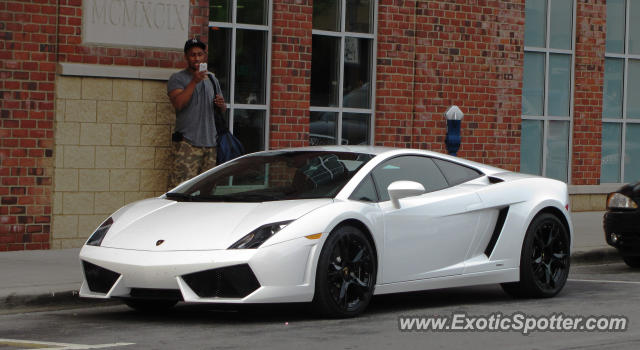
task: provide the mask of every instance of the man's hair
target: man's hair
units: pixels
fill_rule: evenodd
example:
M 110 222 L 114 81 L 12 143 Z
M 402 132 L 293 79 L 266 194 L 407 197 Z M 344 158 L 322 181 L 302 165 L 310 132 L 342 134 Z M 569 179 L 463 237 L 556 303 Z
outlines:
M 194 47 L 198 47 L 206 51 L 206 44 L 194 37 L 195 38 L 187 40 L 184 46 L 184 53 L 186 54 L 190 49 Z

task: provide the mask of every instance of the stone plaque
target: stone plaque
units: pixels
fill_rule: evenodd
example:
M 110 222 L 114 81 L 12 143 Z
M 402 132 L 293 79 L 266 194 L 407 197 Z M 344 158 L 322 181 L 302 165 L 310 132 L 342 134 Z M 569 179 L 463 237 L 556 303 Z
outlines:
M 83 0 L 83 42 L 87 43 L 147 47 L 170 48 L 183 48 L 185 42 L 188 37 L 189 21 L 189 0 Z

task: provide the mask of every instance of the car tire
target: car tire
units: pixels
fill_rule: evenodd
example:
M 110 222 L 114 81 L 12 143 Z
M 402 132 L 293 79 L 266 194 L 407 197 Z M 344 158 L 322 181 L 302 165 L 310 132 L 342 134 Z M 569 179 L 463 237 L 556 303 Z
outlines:
M 334 230 L 329 236 L 324 244 L 319 257 L 316 273 L 315 292 L 312 304 L 316 312 L 324 316 L 338 318 L 354 317 L 363 312 L 368 305 L 373 295 L 376 280 L 377 268 L 377 258 L 371 243 L 365 234 L 358 228 L 351 226 L 341 226 Z
M 570 237 L 567 229 L 557 216 L 549 213 L 542 213 L 535 217 L 527 230 L 523 244 L 520 262 L 520 282 L 506 283 L 500 284 L 505 292 L 512 296 L 532 298 L 544 298 L 553 297 L 561 291 L 565 284 L 568 276 L 570 265 Z
M 161 300 L 139 299 L 127 299 L 123 302 L 131 308 L 139 312 L 148 313 L 159 313 L 164 312 L 177 304 L 178 300 Z
M 634 268 L 640 268 L 640 256 L 623 256 L 623 260 L 629 267 Z

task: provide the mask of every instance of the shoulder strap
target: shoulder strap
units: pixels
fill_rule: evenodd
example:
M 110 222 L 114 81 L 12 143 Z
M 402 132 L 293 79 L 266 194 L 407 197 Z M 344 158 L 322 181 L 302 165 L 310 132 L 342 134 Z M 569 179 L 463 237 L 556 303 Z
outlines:
M 222 115 L 217 109 L 217 108 L 214 103 L 214 121 L 218 136 L 222 135 L 229 132 L 229 130 L 224 119 Z M 213 86 L 214 93 L 214 97 L 217 96 L 218 92 L 217 87 L 213 78 L 211 74 L 207 74 Z
M 217 87 L 214 80 L 213 79 L 212 75 L 211 74 L 207 74 L 208 77 L 212 84 L 214 92 L 214 96 L 218 95 Z

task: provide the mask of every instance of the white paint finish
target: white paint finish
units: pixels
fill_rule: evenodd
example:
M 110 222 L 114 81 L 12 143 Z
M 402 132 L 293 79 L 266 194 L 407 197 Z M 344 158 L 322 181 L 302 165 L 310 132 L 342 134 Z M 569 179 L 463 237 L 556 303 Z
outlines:
M 83 5 L 83 43 L 92 44 L 105 44 L 123 46 L 169 48 L 181 49 L 188 37 L 189 21 L 189 0 L 84 0 Z
M 480 198 L 472 191 L 458 186 L 418 196 L 405 198 L 400 201 L 400 209 L 396 209 L 388 202 L 380 203 L 383 212 L 385 224 L 385 245 L 383 283 L 399 282 L 451 275 L 461 274 L 464 267 L 464 259 L 474 236 L 480 211 L 467 211 L 467 205 L 480 202 Z
M 112 215 L 115 222 L 103 243 L 114 248 L 84 246 L 80 258 L 124 275 L 106 296 L 92 293 L 83 285 L 79 295 L 86 297 L 126 296 L 132 287 L 180 289 L 186 301 L 235 303 L 288 302 L 312 301 L 314 291 L 318 257 L 327 238 L 335 227 L 346 220 L 358 220 L 370 232 L 377 252 L 378 266 L 376 294 L 468 285 L 516 281 L 519 277 L 520 252 L 526 230 L 534 216 L 542 209 L 550 206 L 559 210 L 572 228 L 570 215 L 564 207 L 568 200 L 567 185 L 559 181 L 516 173 L 428 151 L 357 146 L 328 146 L 312 148 L 296 148 L 289 151 L 315 150 L 364 152 L 376 155 L 345 186 L 334 199 L 296 200 L 255 203 L 221 203 L 177 202 L 160 198 L 144 200 L 124 207 Z M 400 209 L 395 209 L 390 202 L 374 203 L 348 200 L 349 196 L 363 178 L 379 164 L 392 157 L 410 154 L 442 158 L 476 168 L 486 174 L 501 178 L 503 182 L 490 184 L 485 176 L 447 189 L 399 199 Z M 243 299 L 198 298 L 179 277 L 188 273 L 244 263 L 249 264 L 262 286 Z M 296 219 L 257 249 L 225 249 L 238 239 L 264 224 Z M 506 205 L 510 207 L 502 232 L 490 257 L 484 256 L 483 252 L 495 225 L 498 210 Z M 322 233 L 321 239 L 309 240 L 304 236 Z M 154 244 L 157 239 L 166 239 L 159 249 Z M 208 172 L 188 181 L 195 181 L 207 176 Z

